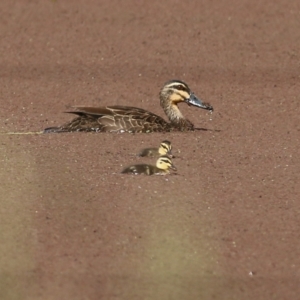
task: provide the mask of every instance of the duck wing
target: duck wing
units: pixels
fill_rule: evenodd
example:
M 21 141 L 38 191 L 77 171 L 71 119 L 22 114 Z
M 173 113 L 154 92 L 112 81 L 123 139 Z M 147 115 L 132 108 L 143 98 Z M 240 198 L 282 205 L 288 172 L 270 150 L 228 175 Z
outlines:
M 171 131 L 171 126 L 163 118 L 155 114 L 140 108 L 125 106 L 108 106 L 104 107 L 72 107 L 73 111 L 68 111 L 66 112 L 78 115 L 79 117 L 66 124 L 62 127 L 68 127 L 67 131 L 91 131 L 114 132 L 143 132 L 166 131 Z

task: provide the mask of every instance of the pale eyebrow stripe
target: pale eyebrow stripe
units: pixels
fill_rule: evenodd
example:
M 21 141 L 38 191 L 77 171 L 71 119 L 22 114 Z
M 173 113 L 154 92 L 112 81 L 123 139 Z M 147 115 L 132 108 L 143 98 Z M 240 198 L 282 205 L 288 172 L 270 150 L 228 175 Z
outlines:
M 175 82 L 173 83 L 169 83 L 171 84 L 167 85 L 167 87 L 180 87 L 185 89 L 186 90 L 187 89 L 184 85 L 180 83 Z M 181 88 L 177 88 L 179 89 Z

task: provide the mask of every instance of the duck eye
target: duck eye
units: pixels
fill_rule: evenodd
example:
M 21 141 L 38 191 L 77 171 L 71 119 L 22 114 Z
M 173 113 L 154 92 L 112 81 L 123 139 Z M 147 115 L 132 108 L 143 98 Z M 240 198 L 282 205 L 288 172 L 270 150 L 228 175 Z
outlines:
M 186 91 L 186 88 L 184 86 L 180 85 L 179 84 L 176 88 L 177 90 Z

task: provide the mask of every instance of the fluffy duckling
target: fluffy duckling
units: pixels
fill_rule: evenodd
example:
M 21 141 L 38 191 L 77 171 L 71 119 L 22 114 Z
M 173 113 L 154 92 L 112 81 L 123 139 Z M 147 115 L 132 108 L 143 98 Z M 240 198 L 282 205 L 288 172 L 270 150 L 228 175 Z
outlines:
M 163 141 L 162 141 L 159 147 L 160 148 L 146 148 L 140 151 L 139 156 L 144 157 L 157 157 L 161 156 L 166 155 L 170 157 L 174 157 L 173 156 L 171 152 L 172 148 L 171 142 L 167 140 Z
M 173 164 L 169 156 L 162 156 L 158 158 L 156 162 L 156 166 L 145 164 L 139 164 L 126 167 L 121 173 L 126 174 L 132 174 L 137 175 L 141 174 L 150 175 L 166 175 L 170 173 L 169 169 L 171 169 L 175 171 L 177 170 L 175 166 Z

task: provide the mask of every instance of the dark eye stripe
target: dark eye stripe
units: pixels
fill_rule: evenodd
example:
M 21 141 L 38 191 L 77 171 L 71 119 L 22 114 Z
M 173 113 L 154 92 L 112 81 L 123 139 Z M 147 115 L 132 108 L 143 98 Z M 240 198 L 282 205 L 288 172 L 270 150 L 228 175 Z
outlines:
M 168 83 L 167 83 L 165 87 L 175 89 L 189 92 L 190 90 L 188 86 L 184 83 L 179 81 L 172 81 Z
M 161 162 L 168 163 L 166 164 L 171 164 L 170 160 L 168 159 L 161 159 Z
M 178 90 L 185 91 L 189 92 L 188 91 L 187 88 L 183 85 L 176 85 L 172 87 L 176 89 Z
M 170 148 L 165 144 L 161 144 L 161 147 L 167 150 Z

